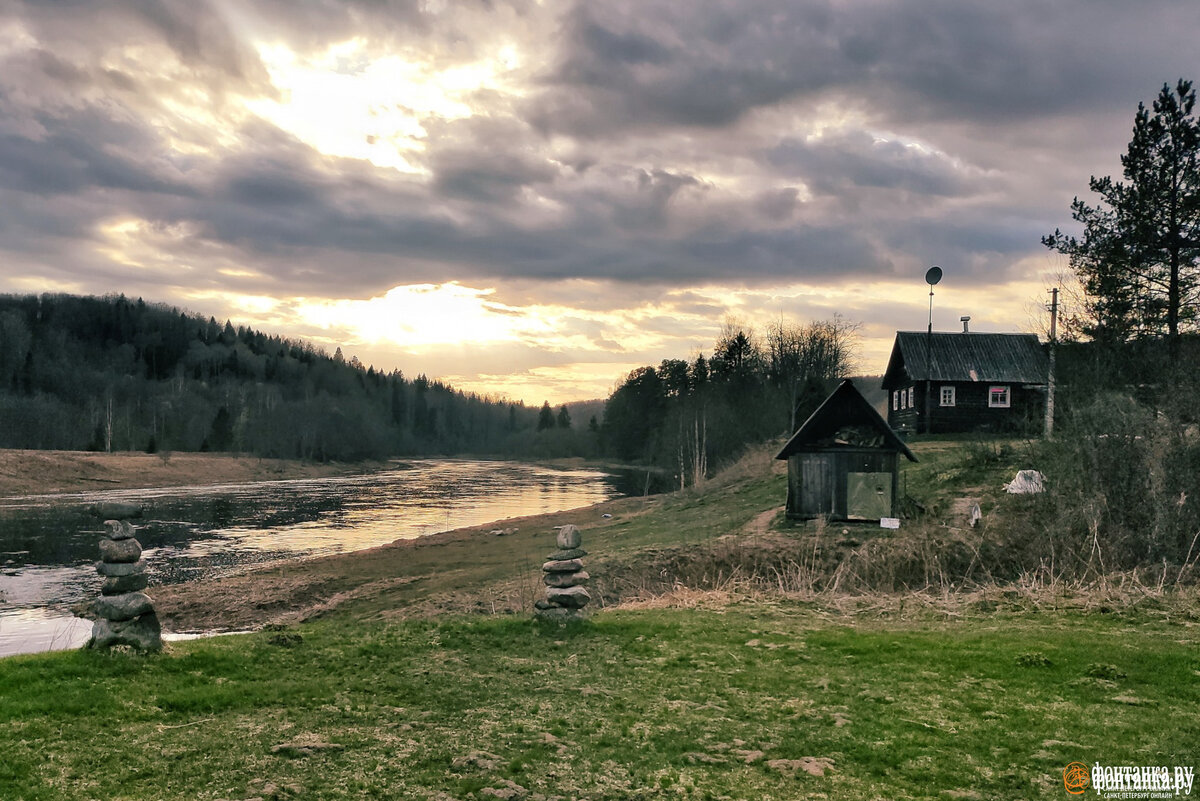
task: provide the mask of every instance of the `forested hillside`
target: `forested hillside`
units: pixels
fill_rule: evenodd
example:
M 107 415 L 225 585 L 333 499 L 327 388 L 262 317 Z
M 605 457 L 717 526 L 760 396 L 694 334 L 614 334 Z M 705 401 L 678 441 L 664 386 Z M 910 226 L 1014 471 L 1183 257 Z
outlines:
M 403 454 L 535 454 L 546 433 L 536 431 L 538 409 L 461 392 L 423 375 L 410 379 L 397 370 L 387 374 L 336 353 L 331 356 L 311 344 L 270 335 L 137 299 L 43 295 L 0 297 L 0 447 L 44 449 L 234 451 L 277 457 L 345 460 Z M 570 446 L 595 448 L 584 431 Z

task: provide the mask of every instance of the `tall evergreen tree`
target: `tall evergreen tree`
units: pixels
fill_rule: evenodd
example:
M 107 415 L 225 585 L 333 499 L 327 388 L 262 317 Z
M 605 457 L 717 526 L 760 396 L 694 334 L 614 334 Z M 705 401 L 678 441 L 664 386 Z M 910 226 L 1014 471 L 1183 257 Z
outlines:
M 1088 187 L 1102 199 L 1095 207 L 1074 198 L 1071 217 L 1083 225 L 1082 239 L 1057 231 L 1043 238 L 1043 244 L 1068 256 L 1088 295 L 1093 324 L 1087 332 L 1095 338 L 1117 340 L 1166 334 L 1172 364 L 1178 363 L 1180 331 L 1195 327 L 1200 296 L 1200 124 L 1195 115 L 1196 94 L 1190 81 L 1180 80 L 1174 89 L 1165 83 L 1150 111 L 1141 103 L 1134 120 L 1133 136 L 1121 160 L 1125 182 L 1092 176 Z
M 555 424 L 555 418 L 548 401 L 545 401 L 540 411 L 536 429 L 539 432 L 553 428 Z

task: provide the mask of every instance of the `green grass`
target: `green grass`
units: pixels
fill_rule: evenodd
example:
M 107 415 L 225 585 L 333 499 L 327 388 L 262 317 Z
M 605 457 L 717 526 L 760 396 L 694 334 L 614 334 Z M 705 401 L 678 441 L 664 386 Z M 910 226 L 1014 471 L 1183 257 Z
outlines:
M 1063 612 L 903 622 L 836 616 L 796 603 L 758 601 L 717 608 L 613 610 L 566 628 L 510 616 L 384 623 L 341 618 L 298 627 L 301 642 L 270 632 L 177 644 L 160 656 L 74 652 L 0 660 L 0 798 L 13 801 L 41 799 L 488 798 L 487 788 L 567 799 L 712 798 L 748 799 L 1062 798 L 1061 770 L 1069 762 L 1196 766 L 1200 741 L 1200 663 L 1195 622 Z M 307 755 L 272 753 L 284 743 L 336 745 Z M 823 777 L 792 768 L 806 758 L 830 760 Z
M 998 587 L 984 599 L 946 599 L 906 592 L 862 597 L 749 590 L 754 600 L 699 584 L 675 598 L 708 604 L 699 608 L 668 608 L 669 597 L 631 608 L 606 609 L 584 624 L 565 627 L 536 623 L 526 615 L 402 619 L 417 604 L 459 610 L 497 599 L 527 578 L 540 591 L 539 564 L 552 547 L 551 522 L 581 525 L 595 582 L 674 563 L 653 560 L 654 551 L 681 556 L 760 536 L 765 513 L 783 506 L 787 479 L 760 457 L 697 491 L 610 503 L 611 519 L 590 508 L 539 520 L 506 537 L 477 534 L 281 568 L 236 579 L 228 599 L 263 588 L 263 609 L 287 609 L 293 601 L 345 596 L 313 622 L 279 631 L 175 644 L 162 656 L 77 652 L 0 659 L 0 801 L 64 799 L 538 799 L 1062 799 L 1061 769 L 1071 761 L 1120 765 L 1200 765 L 1200 657 L 1197 604 L 1182 591 L 1165 600 L 1130 590 L 1124 603 L 1109 606 Z M 1005 526 L 1008 500 L 998 488 L 1022 465 L 1023 445 L 932 441 L 915 444 L 922 463 L 906 467 L 909 492 L 933 511 L 895 536 L 872 526 L 849 526 L 854 539 L 933 537 L 953 499 L 970 494 L 998 511 L 996 529 Z M 837 543 L 842 527 L 792 526 L 777 517 L 763 540 L 764 553 L 800 559 L 822 535 Z M 289 569 L 305 576 L 298 590 L 267 592 Z M 212 586 L 200 586 L 174 603 L 201 606 Z M 845 559 L 856 546 L 837 546 L 830 558 Z M 873 558 L 892 561 L 905 553 L 898 547 Z

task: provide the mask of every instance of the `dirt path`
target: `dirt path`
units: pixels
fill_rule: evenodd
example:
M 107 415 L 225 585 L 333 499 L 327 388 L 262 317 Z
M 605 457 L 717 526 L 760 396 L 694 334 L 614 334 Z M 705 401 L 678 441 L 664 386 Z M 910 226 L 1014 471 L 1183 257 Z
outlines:
M 769 530 L 770 524 L 782 510 L 782 507 L 767 510 L 759 514 L 752 519 L 743 527 L 742 532 L 747 535 L 758 536 L 765 535 Z
M 0 449 L 0 497 L 19 495 L 204 484 L 235 483 L 294 478 L 313 478 L 367 472 L 381 468 L 384 463 L 313 463 L 296 460 L 268 459 L 230 454 L 188 453 L 166 454 L 149 454 L 133 452 L 109 453 Z

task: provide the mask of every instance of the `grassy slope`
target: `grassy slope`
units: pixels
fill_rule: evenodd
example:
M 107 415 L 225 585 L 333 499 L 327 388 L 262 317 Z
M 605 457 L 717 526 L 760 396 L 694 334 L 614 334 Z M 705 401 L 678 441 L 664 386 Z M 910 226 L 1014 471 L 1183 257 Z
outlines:
M 0 799 L 488 798 L 489 787 L 508 797 L 631 798 L 1062 798 L 1061 769 L 1068 763 L 1196 765 L 1200 756 L 1200 671 L 1195 602 L 1087 615 L 1053 610 L 982 614 L 983 605 L 956 607 L 952 612 L 842 614 L 799 601 L 772 597 L 689 609 L 656 604 L 604 611 L 580 627 L 537 625 L 523 616 L 396 620 L 390 613 L 430 596 L 432 580 L 388 582 L 389 570 L 404 570 L 403 549 L 392 563 L 371 557 L 376 575 L 323 619 L 284 631 L 174 644 L 166 655 L 147 658 L 79 652 L 0 660 Z M 720 482 L 705 493 L 618 504 L 612 520 L 587 524 L 589 561 L 634 559 L 643 546 L 705 542 L 743 530 L 782 502 L 784 482 L 759 467 Z M 949 483 L 979 492 L 989 509 L 1004 503 L 996 490 L 1021 454 L 994 459 L 929 442 L 908 481 L 931 506 L 950 507 Z M 454 578 L 481 595 L 535 567 L 549 535 L 524 532 L 455 548 Z M 271 749 L 285 743 L 334 745 L 306 755 Z M 430 550 L 414 574 L 427 575 L 444 545 Z

